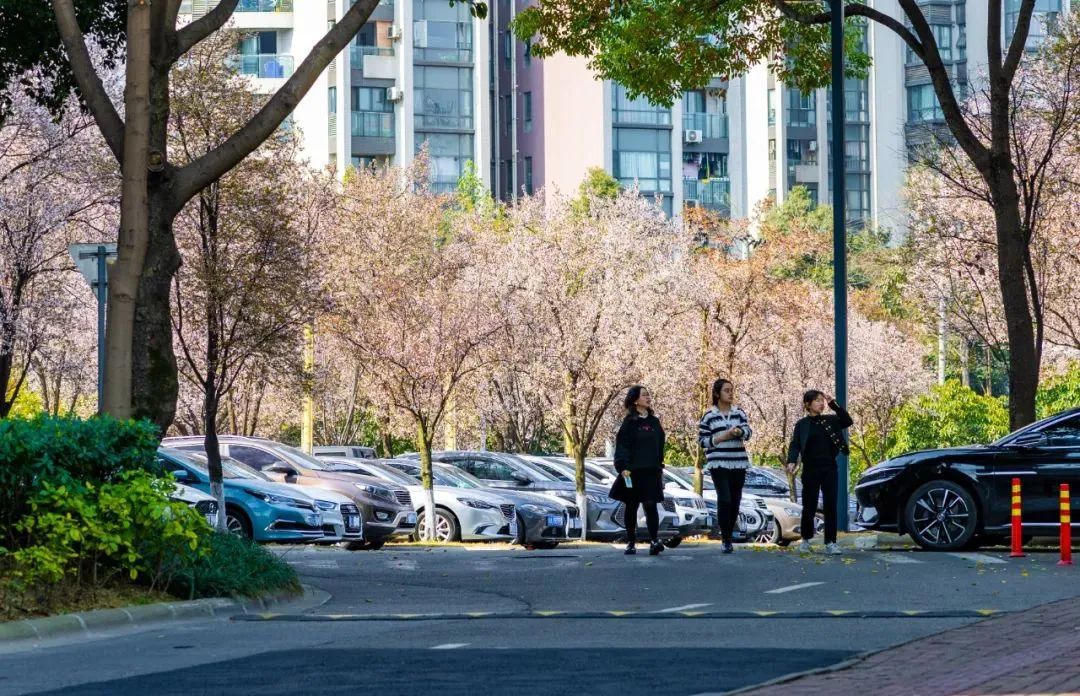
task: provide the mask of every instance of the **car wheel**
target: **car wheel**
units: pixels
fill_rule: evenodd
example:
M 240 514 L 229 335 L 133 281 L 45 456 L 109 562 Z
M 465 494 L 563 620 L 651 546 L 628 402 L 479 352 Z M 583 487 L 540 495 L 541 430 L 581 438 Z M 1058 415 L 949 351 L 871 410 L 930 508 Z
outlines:
M 779 522 L 774 519 L 772 525 L 759 531 L 754 540 L 756 543 L 769 544 L 780 544 L 783 538 Z
M 682 543 L 683 539 L 681 536 L 676 536 L 663 542 L 665 547 L 670 548 L 676 548 Z
M 460 541 L 460 531 L 459 524 L 455 516 L 450 511 L 443 509 L 437 509 L 435 517 L 435 540 L 441 542 L 453 542 Z
M 226 513 L 226 526 L 229 533 L 243 538 L 251 540 L 253 537 L 251 524 L 247 517 L 242 511 L 232 508 L 227 508 Z
M 519 514 L 517 514 L 517 518 L 518 532 L 516 538 L 514 539 L 514 543 L 522 546 L 526 546 L 526 527 L 524 518 Z
M 965 488 L 954 482 L 945 480 L 935 480 L 922 485 L 910 497 L 905 507 L 905 523 L 907 531 L 918 545 L 925 549 L 948 551 L 962 549 L 973 539 L 978 525 L 978 513 L 973 497 Z

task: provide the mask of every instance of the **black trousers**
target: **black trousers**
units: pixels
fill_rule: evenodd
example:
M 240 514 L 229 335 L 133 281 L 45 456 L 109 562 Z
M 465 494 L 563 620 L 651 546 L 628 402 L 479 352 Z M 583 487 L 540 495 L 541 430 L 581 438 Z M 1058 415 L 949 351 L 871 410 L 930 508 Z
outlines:
M 838 486 L 838 470 L 835 464 L 804 465 L 801 478 L 803 485 L 803 509 L 801 523 L 801 538 L 808 540 L 813 538 L 815 533 L 815 516 L 817 512 L 819 492 L 822 496 L 824 521 L 824 539 L 826 543 L 834 543 L 837 539 L 837 508 Z
M 657 504 L 649 502 L 641 503 L 637 500 L 631 500 L 625 504 L 625 526 L 627 534 L 627 541 L 631 543 L 636 542 L 637 524 L 637 514 L 639 505 L 643 505 L 646 522 L 650 540 L 654 542 L 658 540 L 659 516 Z
M 718 522 L 723 541 L 731 543 L 740 508 L 742 491 L 745 483 L 746 475 L 746 469 L 727 469 L 718 467 L 709 469 L 717 496 L 717 510 Z

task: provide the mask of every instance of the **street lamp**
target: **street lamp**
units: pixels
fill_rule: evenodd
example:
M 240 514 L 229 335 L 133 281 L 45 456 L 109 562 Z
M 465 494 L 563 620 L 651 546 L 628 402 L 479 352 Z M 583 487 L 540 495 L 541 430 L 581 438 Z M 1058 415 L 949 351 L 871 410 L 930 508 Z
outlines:
M 96 295 L 97 311 L 98 385 L 97 383 L 98 413 L 102 413 L 105 363 L 105 326 L 107 295 L 107 266 L 117 255 L 117 244 L 93 243 L 91 244 L 75 244 L 68 246 L 69 253 L 78 268 Z
M 835 399 L 842 405 L 847 405 L 847 277 L 845 193 L 844 129 L 845 115 L 844 92 L 844 0 L 831 0 L 832 7 L 830 29 L 831 52 L 832 114 L 832 163 L 834 290 L 834 317 Z M 841 454 L 838 460 L 839 487 L 837 519 L 839 529 L 847 531 L 849 526 L 848 509 L 849 464 L 847 455 Z

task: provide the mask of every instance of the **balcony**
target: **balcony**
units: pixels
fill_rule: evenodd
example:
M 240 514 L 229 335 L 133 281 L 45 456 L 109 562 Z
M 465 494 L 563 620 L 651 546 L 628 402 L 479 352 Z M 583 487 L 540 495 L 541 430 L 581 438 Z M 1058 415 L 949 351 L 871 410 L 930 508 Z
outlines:
M 726 214 L 730 214 L 730 181 L 727 177 L 708 180 L 684 179 L 683 184 L 683 195 L 685 201 L 696 200 L 700 206 Z
M 394 58 L 395 53 L 393 47 L 382 47 L 358 45 L 352 44 L 350 48 L 350 62 L 353 69 L 359 71 L 364 77 L 379 79 L 394 79 L 397 74 L 397 64 Z
M 728 118 L 726 114 L 716 114 L 689 112 L 683 114 L 683 130 L 697 130 L 702 132 L 704 139 L 715 139 L 728 138 Z
M 671 126 L 671 114 L 670 110 L 661 110 L 651 109 L 647 110 L 633 109 L 621 109 L 615 108 L 613 111 L 613 123 L 618 124 Z
M 289 77 L 292 73 L 294 68 L 294 60 L 291 55 L 275 54 L 238 54 L 231 57 L 228 62 L 229 67 L 235 70 L 242 75 L 264 79 L 281 79 Z
M 436 129 L 469 130 L 473 128 L 473 116 L 463 116 L 447 112 L 446 114 L 430 113 L 414 113 L 414 128 L 419 130 Z
M 294 12 L 294 0 L 239 0 L 235 12 Z
M 351 136 L 356 137 L 368 137 L 393 138 L 395 134 L 394 120 L 394 112 L 358 111 L 351 111 Z

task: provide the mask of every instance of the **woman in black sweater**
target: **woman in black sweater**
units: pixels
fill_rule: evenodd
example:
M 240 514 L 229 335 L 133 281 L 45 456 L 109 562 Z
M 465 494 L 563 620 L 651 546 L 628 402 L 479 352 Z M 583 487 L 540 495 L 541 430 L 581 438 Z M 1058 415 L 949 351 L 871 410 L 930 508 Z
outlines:
M 788 451 L 787 464 L 789 471 L 795 472 L 800 460 L 802 464 L 803 508 L 801 523 L 801 541 L 797 549 L 802 552 L 810 552 L 809 541 L 814 535 L 819 492 L 822 498 L 825 521 L 824 537 L 827 554 L 834 555 L 842 553 L 837 544 L 837 514 L 838 480 L 837 455 L 849 453 L 843 430 L 851 426 L 853 421 L 847 411 L 834 400 L 817 390 L 809 390 L 803 394 L 803 402 L 807 415 L 796 423 Z M 827 404 L 834 414 L 823 414 Z
M 650 541 L 649 555 L 656 555 L 664 549 L 658 537 L 659 518 L 658 505 L 664 500 L 662 475 L 665 435 L 659 420 L 651 411 L 651 396 L 643 386 L 630 387 L 624 402 L 626 413 L 617 435 L 614 457 L 614 464 L 618 475 L 611 491 L 612 497 L 625 503 L 625 525 L 628 541 L 625 553 L 631 555 L 636 553 L 637 514 L 639 505 L 643 505 Z

